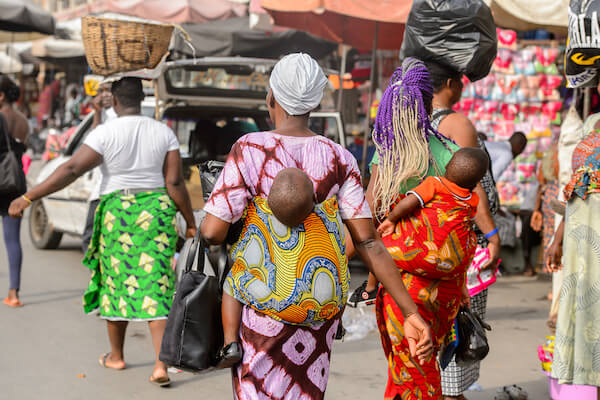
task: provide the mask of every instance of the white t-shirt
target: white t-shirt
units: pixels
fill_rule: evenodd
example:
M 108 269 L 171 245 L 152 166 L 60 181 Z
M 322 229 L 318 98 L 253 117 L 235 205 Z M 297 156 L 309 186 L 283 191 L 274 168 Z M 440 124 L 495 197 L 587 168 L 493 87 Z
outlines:
M 99 167 L 96 167 L 93 172 L 94 176 L 99 176 L 98 183 L 91 192 L 89 200 L 90 201 L 98 200 L 100 196 L 100 188 L 102 180 L 102 175 Z M 118 117 L 112 106 L 107 109 L 102 109 L 101 122 L 102 124 L 108 122 L 108 121 Z
M 83 143 L 104 157 L 101 167 L 102 177 L 100 188 L 100 194 L 102 195 L 125 189 L 151 189 L 165 186 L 163 171 L 164 160 L 168 151 L 179 150 L 179 143 L 173 131 L 166 125 L 151 118 L 143 116 L 123 116 L 109 121 L 99 126 L 89 134 Z
M 505 141 L 501 141 L 495 142 L 487 141 L 484 142 L 490 156 L 491 160 L 492 174 L 495 181 L 498 181 L 501 176 L 505 170 L 509 167 L 514 158 L 511 147 L 510 143 Z

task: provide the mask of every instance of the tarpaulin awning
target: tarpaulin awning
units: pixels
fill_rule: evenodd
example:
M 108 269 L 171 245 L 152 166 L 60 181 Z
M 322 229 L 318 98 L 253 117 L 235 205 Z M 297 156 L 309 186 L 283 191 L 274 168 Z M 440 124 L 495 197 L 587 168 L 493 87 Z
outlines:
M 337 43 L 347 44 L 360 49 L 372 49 L 375 32 L 375 21 L 378 26 L 378 49 L 400 49 L 404 30 L 404 26 L 412 4 L 412 0 L 383 0 L 375 1 L 351 0 L 262 0 L 261 5 L 273 18 L 276 25 L 290 27 L 304 30 Z
M 202 23 L 215 20 L 219 20 L 246 15 L 249 6 L 238 1 L 221 0 L 98 0 L 93 2 L 56 14 L 58 20 L 69 20 L 77 18 L 93 13 L 102 13 L 109 12 L 122 14 L 168 23 Z
M 496 24 L 500 27 L 523 31 L 535 29 L 545 29 L 552 32 L 566 35 L 568 24 L 568 14 L 569 0 L 485 0 L 492 10 Z
M 85 57 L 85 51 L 82 41 L 57 39 L 52 37 L 44 39 L 41 39 L 33 42 L 31 50 L 31 54 L 36 57 L 43 58 L 51 58 L 55 59 L 68 58 Z
M 216 21 L 203 24 L 183 24 L 183 29 L 190 35 L 196 56 L 243 56 L 263 58 L 278 58 L 283 55 L 294 52 L 305 52 L 318 59 L 330 54 L 337 49 L 337 44 L 302 31 L 292 30 L 277 32 L 268 32 L 253 30 L 249 28 L 249 17 L 242 18 L 234 18 L 224 21 Z M 181 35 L 175 35 L 173 50 L 189 55 L 195 54 Z

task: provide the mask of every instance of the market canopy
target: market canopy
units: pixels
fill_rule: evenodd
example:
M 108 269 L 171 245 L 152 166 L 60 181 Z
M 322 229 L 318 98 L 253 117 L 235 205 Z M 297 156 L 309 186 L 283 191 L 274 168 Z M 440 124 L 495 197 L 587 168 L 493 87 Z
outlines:
M 377 49 L 399 49 L 401 45 L 406 21 L 412 4 L 412 0 L 381 0 L 377 1 L 341 0 L 262 0 L 261 5 L 273 18 L 276 25 L 289 27 L 304 30 L 337 43 L 350 45 L 359 49 L 369 49 L 373 47 L 373 40 L 375 36 L 376 24 L 378 31 Z
M 70 20 L 94 13 L 104 13 L 108 12 L 128 15 L 140 18 L 168 23 L 202 23 L 215 20 L 221 20 L 246 15 L 248 7 L 246 1 L 212 0 L 98 0 L 93 2 L 56 14 L 58 20 Z
M 9 42 L 30 40 L 48 35 L 54 34 L 55 30 L 55 22 L 52 15 L 40 7 L 27 0 L 0 0 L 0 42 Z
M 567 34 L 568 18 L 569 0 L 484 0 L 491 8 L 497 25 L 501 27 L 524 31 L 535 29 L 544 29 L 559 34 Z
M 314 36 L 303 31 L 291 30 L 276 32 L 264 32 L 250 29 L 249 16 L 240 18 L 234 18 L 224 21 L 215 21 L 203 24 L 183 24 L 183 28 L 190 36 L 195 51 L 195 56 L 243 56 L 276 59 L 283 55 L 294 52 L 305 52 L 318 59 L 330 54 L 338 48 L 335 43 Z M 172 50 L 191 56 L 194 54 L 190 46 L 181 35 L 175 35 Z

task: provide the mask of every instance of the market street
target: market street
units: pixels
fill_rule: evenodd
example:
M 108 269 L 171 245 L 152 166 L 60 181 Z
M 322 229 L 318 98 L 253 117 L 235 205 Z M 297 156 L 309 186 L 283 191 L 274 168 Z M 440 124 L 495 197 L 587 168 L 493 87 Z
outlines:
M 64 238 L 58 251 L 38 251 L 30 243 L 27 220 L 23 220 L 22 229 L 24 255 L 22 299 L 26 306 L 18 310 L 0 306 L 0 318 L 3 322 L 0 337 L 3 347 L 0 371 L 1 399 L 27 400 L 32 399 L 58 400 L 133 399 L 231 399 L 231 385 L 228 370 L 196 376 L 187 373 L 171 374 L 173 382 L 170 388 L 160 389 L 147 382 L 153 363 L 153 355 L 148 329 L 145 323 L 132 323 L 127 334 L 125 358 L 129 368 L 120 372 L 101 368 L 97 360 L 99 355 L 109 350 L 104 322 L 97 317 L 84 315 L 81 305 L 81 296 L 88 282 L 89 272 L 80 263 L 82 255 L 79 249 L 79 241 L 69 237 Z M 517 277 L 501 279 L 490 291 L 488 306 L 488 320 L 494 329 L 489 335 L 491 353 L 483 363 L 480 382 L 484 392 L 466 392 L 467 399 L 474 400 L 493 399 L 497 386 L 516 384 L 528 390 L 531 400 L 548 400 L 546 379 L 542 374 L 537 355 L 537 346 L 542 343 L 548 331 L 545 325 L 549 303 L 543 299 L 550 286 L 549 282 L 530 278 Z M 387 377 L 386 366 L 377 332 L 371 332 L 364 340 L 336 342 L 326 398 L 331 400 L 354 399 L 381 399 Z M 8 284 L 5 248 L 0 246 L 0 287 L 5 288 Z M 365 277 L 364 271 L 353 270 L 352 284 L 355 288 Z

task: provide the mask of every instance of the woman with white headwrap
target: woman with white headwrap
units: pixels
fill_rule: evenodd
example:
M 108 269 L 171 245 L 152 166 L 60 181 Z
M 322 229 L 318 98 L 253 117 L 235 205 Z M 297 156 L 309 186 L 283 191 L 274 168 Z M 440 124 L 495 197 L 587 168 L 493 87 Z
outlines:
M 292 54 L 283 58 L 274 68 L 266 101 L 275 129 L 269 132 L 251 133 L 240 138 L 233 147 L 223 171 L 205 207 L 207 215 L 201 227 L 201 233 L 208 242 L 216 244 L 224 240 L 231 224 L 241 219 L 244 226 L 239 240 L 232 249 L 233 266 L 224 289 L 224 302 L 238 301 L 244 304 L 239 333 L 243 359 L 232 370 L 235 399 L 253 398 L 322 399 L 327 385 L 331 348 L 348 291 L 348 274 L 343 223 L 347 227 L 358 253 L 396 301 L 405 316 L 404 332 L 411 345 L 411 354 L 422 362 L 430 356 L 432 351 L 429 328 L 418 313 L 415 304 L 407 293 L 395 264 L 376 234 L 363 190 L 356 160 L 342 147 L 308 128 L 309 113 L 319 105 L 327 79 L 315 60 L 304 54 Z M 275 218 L 267 201 L 274 178 L 281 170 L 297 167 L 309 177 L 313 185 L 317 204 L 311 214 L 298 226 L 289 228 Z M 239 346 L 225 347 L 226 353 Z

